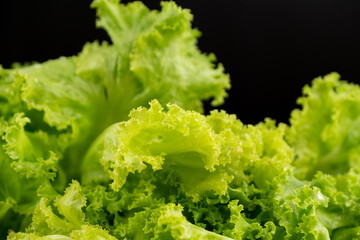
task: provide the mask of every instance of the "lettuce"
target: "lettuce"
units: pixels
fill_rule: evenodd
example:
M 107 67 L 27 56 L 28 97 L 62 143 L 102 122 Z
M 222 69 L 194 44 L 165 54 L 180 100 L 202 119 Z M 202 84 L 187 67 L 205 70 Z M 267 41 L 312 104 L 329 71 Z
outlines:
M 153 208 L 159 205 L 180 204 L 187 219 L 199 226 L 230 237 L 236 236 L 236 231 L 240 237 L 243 230 L 234 230 L 241 223 L 246 223 L 248 227 L 242 226 L 249 236 L 261 235 L 274 236 L 277 228 L 270 218 L 264 229 L 260 224 L 251 222 L 245 217 L 238 216 L 244 206 L 236 206 L 240 198 L 249 205 L 247 210 L 256 211 L 255 201 L 250 200 L 255 192 L 267 191 L 271 194 L 271 183 L 280 175 L 286 175 L 291 168 L 292 150 L 284 140 L 285 125 L 276 126 L 273 121 L 268 120 L 255 126 L 245 126 L 233 116 L 222 112 L 214 111 L 207 117 L 193 111 L 186 111 L 172 104 L 165 111 L 157 100 L 153 100 L 148 110 L 142 107 L 130 112 L 130 120 L 109 127 L 92 145 L 83 163 L 82 183 L 88 186 L 97 185 L 109 186 L 97 188 L 96 195 L 91 186 L 88 213 L 94 219 L 102 218 L 102 220 L 92 222 L 105 226 L 118 237 L 135 238 L 130 233 L 133 215 L 137 222 L 142 218 L 152 218 L 147 212 L 149 207 L 153 212 L 158 210 Z M 110 215 L 117 227 L 113 227 L 105 218 Z M 267 168 L 272 171 L 268 174 L 259 175 Z M 115 210 L 109 205 L 117 202 Z M 253 192 L 245 192 L 251 187 Z M 147 227 L 137 226 L 142 229 Z M 152 237 L 142 236 L 147 239 Z M 267 202 L 269 197 L 265 195 Z
M 294 163 L 299 178 L 310 179 L 320 170 L 323 172 L 335 175 L 348 172 L 352 167 L 359 168 L 360 166 L 359 158 L 360 150 L 359 146 L 360 138 L 360 120 L 359 116 L 360 110 L 360 90 L 359 86 L 347 83 L 343 81 L 339 81 L 340 75 L 333 73 L 322 78 L 318 78 L 313 81 L 312 87 L 306 86 L 303 91 L 305 96 L 298 99 L 298 101 L 302 106 L 303 110 L 293 110 L 290 121 L 291 127 L 287 136 L 288 141 L 293 145 L 297 157 Z
M 98 12 L 98 26 L 103 27 L 109 34 L 113 43 L 87 43 L 78 55 L 69 57 L 62 57 L 42 63 L 18 65 L 11 69 L 0 68 L 0 133 L 2 138 L 1 147 L 1 163 L 3 172 L 9 174 L 15 183 L 13 192 L 9 191 L 11 182 L 2 181 L 0 219 L 6 221 L 5 214 L 9 211 L 29 216 L 41 196 L 62 191 L 71 178 L 81 178 L 79 169 L 85 153 L 92 142 L 102 131 L 115 122 L 127 120 L 129 111 L 135 107 L 146 105 L 149 100 L 156 98 L 163 103 L 174 102 L 187 109 L 202 111 L 202 100 L 212 99 L 214 105 L 221 104 L 230 85 L 228 76 L 221 65 L 215 66 L 215 56 L 202 54 L 196 46 L 196 40 L 199 36 L 198 31 L 191 28 L 192 15 L 171 2 L 163 3 L 162 11 L 151 11 L 139 2 L 126 5 L 119 4 L 115 1 L 95 1 L 92 5 Z M 17 205 L 21 204 L 21 191 L 27 196 L 27 210 L 17 210 Z M 5 234 L 6 229 L 0 232 Z
M 216 109 L 203 116 L 202 100 L 210 100 L 214 107 L 222 103 L 231 84 L 221 64 L 215 65 L 215 56 L 201 53 L 195 44 L 200 33 L 191 27 L 192 15 L 172 2 L 162 2 L 162 11 L 151 11 L 139 2 L 121 4 L 114 0 L 95 0 L 91 6 L 97 10 L 97 25 L 109 33 L 112 43 L 87 43 L 79 54 L 38 63 L 17 65 L 10 69 L 0 69 L 0 238 L 14 239 L 111 239 L 303 239 L 358 239 L 360 235 L 360 167 L 359 163 L 360 125 L 360 87 L 341 80 L 336 72 L 314 80 L 311 85 L 304 87 L 303 94 L 298 101 L 302 108 L 292 111 L 289 125 L 267 119 L 255 125 L 244 124 L 235 116 Z
M 79 239 L 108 239 L 112 240 L 117 238 L 112 237 L 107 231 L 97 226 L 88 225 L 85 221 L 85 214 L 83 213 L 81 208 L 86 204 L 86 197 L 81 192 L 81 188 L 78 182 L 73 181 L 65 191 L 63 196 L 58 195 L 52 202 L 47 198 L 41 198 L 34 211 L 31 224 L 27 229 L 27 233 L 11 233 L 7 239 Z M 56 215 L 55 209 L 60 214 Z
M 268 119 L 256 125 L 245 125 L 233 115 L 229 115 L 223 111 L 212 111 L 207 117 L 193 110 L 185 110 L 174 104 L 168 104 L 164 109 L 157 99 L 149 102 L 150 108 L 140 107 L 131 111 L 129 120 L 113 124 L 96 139 L 86 153 L 81 169 L 82 183 L 83 187 L 76 181 L 72 182 L 63 195 L 49 193 L 40 199 L 34 212 L 32 222 L 24 233 L 12 233 L 9 237 L 25 238 L 36 237 L 60 237 L 75 239 L 79 236 L 105 236 L 109 239 L 242 239 L 332 239 L 355 238 L 359 235 L 359 194 L 360 170 L 354 164 L 348 172 L 338 173 L 318 172 L 313 177 L 304 179 L 299 176 L 297 161 L 301 160 L 297 147 L 291 140 L 297 125 L 287 126 Z M 314 85 L 328 81 L 328 76 L 323 80 L 315 80 Z M 300 115 L 308 110 L 296 110 Z

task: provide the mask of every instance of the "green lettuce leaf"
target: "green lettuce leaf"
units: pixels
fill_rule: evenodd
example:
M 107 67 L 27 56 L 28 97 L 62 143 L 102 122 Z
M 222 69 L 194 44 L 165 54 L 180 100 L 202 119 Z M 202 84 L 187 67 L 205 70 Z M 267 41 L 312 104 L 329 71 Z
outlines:
M 118 61 L 122 63 L 124 67 L 120 67 L 120 71 L 127 76 L 135 78 L 137 83 L 146 88 L 138 97 L 143 98 L 147 101 L 156 98 L 163 103 L 173 102 L 184 108 L 202 111 L 202 103 L 198 100 L 213 98 L 212 104 L 220 105 L 226 95 L 225 89 L 230 88 L 228 76 L 224 74 L 222 65 L 214 69 L 215 55 L 206 56 L 199 51 L 196 45 L 196 40 L 200 35 L 198 31 L 191 28 L 192 16 L 188 10 L 183 10 L 172 2 L 163 2 L 161 12 L 150 11 L 140 2 L 131 3 L 126 6 L 117 4 L 117 1 L 97 0 L 91 5 L 98 10 L 99 19 L 96 24 L 108 32 L 117 50 L 121 53 Z
M 224 194 L 227 188 L 227 184 L 233 179 L 222 170 L 217 168 L 230 162 L 229 155 L 241 152 L 240 146 L 230 149 L 226 143 L 236 145 L 236 137 L 228 131 L 228 135 L 216 134 L 206 122 L 206 118 L 195 111 L 185 111 L 175 105 L 168 105 L 169 111 L 164 113 L 159 101 L 151 101 L 150 109 L 140 108 L 131 112 L 129 121 L 120 123 L 109 128 L 94 144 L 84 162 L 84 172 L 89 171 L 87 166 L 98 164 L 99 159 L 105 170 L 110 173 L 109 177 L 113 180 L 112 187 L 117 191 L 123 186 L 129 173 L 141 172 L 149 165 L 155 171 L 162 169 L 169 173 L 173 180 L 177 179 L 185 192 L 197 200 L 204 192 L 212 190 L 219 194 Z M 226 141 L 232 136 L 234 141 Z M 84 176 L 89 176 L 89 173 L 84 173 Z
M 345 173 L 352 167 L 359 168 L 360 150 L 359 146 L 360 140 L 360 90 L 359 86 L 340 81 L 340 75 L 333 73 L 322 78 L 318 78 L 314 80 L 311 86 L 305 86 L 303 90 L 304 96 L 298 99 L 298 103 L 302 105 L 302 110 L 297 109 L 293 111 L 290 119 L 291 127 L 286 137 L 289 142 L 294 148 L 296 158 L 293 164 L 296 168 L 296 175 L 302 179 L 310 179 L 319 171 L 335 175 Z
M 360 175 L 358 170 L 352 169 L 347 173 L 336 176 L 335 177 L 328 174 L 320 173 L 316 174 L 312 183 L 315 186 L 321 189 L 322 193 L 329 199 L 328 207 L 319 209 L 317 213 L 324 224 L 331 232 L 333 237 L 342 235 L 348 228 L 350 232 L 345 234 L 356 233 L 352 230 L 352 227 L 360 225 L 358 208 L 360 203 L 359 192 Z
M 26 233 L 11 233 L 8 238 L 9 239 L 69 239 L 117 239 L 110 235 L 107 231 L 96 225 L 89 225 L 85 220 L 85 214 L 82 209 L 86 204 L 86 196 L 81 192 L 82 190 L 79 183 L 74 180 L 66 190 L 63 196 L 58 195 L 52 200 L 44 197 L 40 199 L 36 208 L 35 209 L 30 226 L 26 229 Z
M 126 230 L 126 236 L 132 239 L 198 239 L 231 240 L 229 238 L 204 229 L 188 222 L 181 212 L 183 207 L 173 204 L 167 204 L 156 208 L 141 212 L 136 214 L 131 219 L 130 217 L 128 227 Z
M 285 227 L 286 231 L 285 239 L 330 239 L 330 234 L 328 230 L 317 213 L 318 209 L 328 206 L 328 198 L 322 193 L 320 189 L 305 183 L 301 186 L 298 186 L 299 181 L 290 176 L 289 176 L 284 179 L 286 183 L 278 183 L 279 189 L 275 192 L 274 211 L 275 216 L 279 221 L 279 225 Z

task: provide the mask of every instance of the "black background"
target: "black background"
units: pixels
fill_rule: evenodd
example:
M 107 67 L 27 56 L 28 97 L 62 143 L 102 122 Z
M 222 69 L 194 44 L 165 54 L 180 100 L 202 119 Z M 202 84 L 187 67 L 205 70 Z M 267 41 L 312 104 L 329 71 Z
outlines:
M 256 0 L 177 0 L 177 4 L 190 9 L 195 16 L 193 25 L 203 33 L 199 43 L 200 49 L 205 52 L 213 52 L 231 76 L 232 86 L 225 104 L 221 108 L 236 114 L 244 123 L 256 123 L 268 116 L 282 122 L 287 122 L 292 109 L 296 107 L 296 98 L 300 96 L 302 87 L 316 77 L 334 71 L 339 72 L 345 80 L 360 83 L 359 73 L 360 35 L 360 1 L 337 0 L 339 1 L 311 0 L 282 1 Z M 1 25 L 0 34 L 0 64 L 8 68 L 12 62 L 43 61 L 53 58 L 73 55 L 81 51 L 83 44 L 88 41 L 108 39 L 104 31 L 95 28 L 95 11 L 89 8 L 90 0 L 35 1 L 0 0 Z M 149 0 L 143 2 L 150 8 L 159 8 L 159 1 Z

